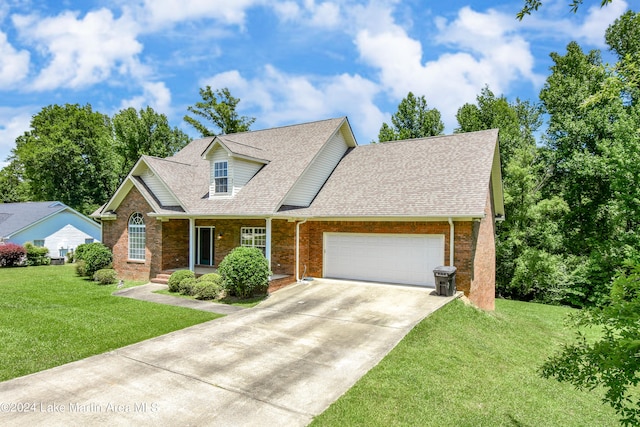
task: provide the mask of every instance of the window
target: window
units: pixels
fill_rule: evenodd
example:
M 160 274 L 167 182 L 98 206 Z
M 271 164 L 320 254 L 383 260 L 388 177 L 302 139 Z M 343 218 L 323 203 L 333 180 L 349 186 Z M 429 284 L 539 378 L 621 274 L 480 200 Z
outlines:
M 264 255 L 266 248 L 266 227 L 241 227 L 241 245 L 248 247 L 256 247 L 262 250 Z
M 44 247 L 45 244 L 45 240 L 43 239 L 36 239 L 33 241 L 33 245 L 37 247 Z
M 228 193 L 228 162 L 226 161 L 214 162 L 214 179 L 215 193 Z
M 129 239 L 128 242 L 129 246 L 128 251 L 128 258 L 132 260 L 145 260 L 145 241 L 146 229 L 143 215 L 140 213 L 133 213 L 129 219 L 128 228 Z
M 92 238 L 85 238 L 85 244 L 89 244 L 94 242 L 94 239 Z

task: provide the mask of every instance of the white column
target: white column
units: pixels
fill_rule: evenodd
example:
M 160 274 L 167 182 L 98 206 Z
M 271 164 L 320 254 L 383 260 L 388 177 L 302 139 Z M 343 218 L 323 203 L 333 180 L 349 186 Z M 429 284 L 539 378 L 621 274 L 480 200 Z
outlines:
M 271 244 L 272 222 L 272 218 L 266 218 L 266 241 L 265 254 L 268 261 L 269 268 L 272 272 L 271 261 Z
M 196 241 L 195 236 L 195 218 L 189 218 L 189 270 L 195 272 L 195 256 L 196 250 L 195 245 Z

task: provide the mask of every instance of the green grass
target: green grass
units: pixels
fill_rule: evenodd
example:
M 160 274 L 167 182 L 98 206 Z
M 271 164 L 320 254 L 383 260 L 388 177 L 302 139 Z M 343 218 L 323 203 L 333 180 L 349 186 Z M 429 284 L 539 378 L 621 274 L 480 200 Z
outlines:
M 208 302 L 225 304 L 242 307 L 249 308 L 253 307 L 257 305 L 262 301 L 266 299 L 267 295 L 261 295 L 263 296 L 258 296 L 244 299 L 240 299 L 235 297 L 227 297 L 222 299 L 216 300 L 209 300 Z M 172 292 L 167 289 L 155 291 L 153 292 L 155 293 L 189 299 L 197 299 L 193 296 L 189 295 L 185 295 L 178 292 Z
M 0 361 L 0 381 L 32 373 L 114 349 L 219 317 L 211 313 L 112 296 L 117 285 L 100 286 L 77 276 L 72 265 L 0 269 Z
M 546 358 L 555 351 L 561 343 L 573 337 L 572 332 L 562 326 L 570 309 L 522 302 L 497 300 L 495 314 L 484 313 L 456 300 L 423 321 L 406 336 L 392 352 L 313 422 L 313 426 L 589 426 L 618 426 L 617 417 L 611 408 L 602 402 L 603 391 L 581 392 L 567 384 L 541 378 L 536 371 Z

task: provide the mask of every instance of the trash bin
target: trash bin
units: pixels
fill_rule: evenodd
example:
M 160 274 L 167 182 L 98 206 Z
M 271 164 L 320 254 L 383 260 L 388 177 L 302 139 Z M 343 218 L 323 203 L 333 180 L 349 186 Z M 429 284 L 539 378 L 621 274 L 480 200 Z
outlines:
M 456 292 L 455 276 L 457 269 L 455 266 L 439 266 L 433 270 L 435 278 L 436 291 L 438 295 L 443 296 L 453 296 Z

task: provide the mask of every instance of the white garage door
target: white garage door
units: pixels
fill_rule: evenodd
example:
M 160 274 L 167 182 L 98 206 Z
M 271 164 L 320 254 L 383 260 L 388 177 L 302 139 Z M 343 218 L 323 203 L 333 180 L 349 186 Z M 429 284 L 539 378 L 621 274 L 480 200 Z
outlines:
M 324 233 L 324 277 L 429 286 L 435 286 L 433 274 L 433 268 L 444 264 L 444 235 L 409 235 L 387 234 L 331 233 Z

